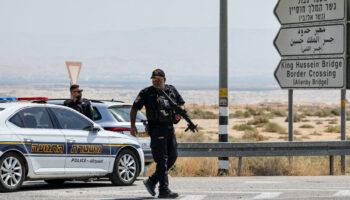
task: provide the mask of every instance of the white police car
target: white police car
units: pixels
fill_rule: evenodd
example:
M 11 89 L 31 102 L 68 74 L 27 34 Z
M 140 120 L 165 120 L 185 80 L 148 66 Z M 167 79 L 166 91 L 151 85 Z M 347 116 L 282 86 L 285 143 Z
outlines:
M 52 184 L 60 184 L 67 180 L 85 180 L 89 178 L 100 177 L 108 177 L 114 185 L 131 185 L 139 174 L 144 170 L 144 155 L 139 143 L 122 134 L 117 134 L 105 130 L 100 126 L 81 114 L 70 108 L 49 104 L 27 103 L 7 103 L 0 103 L 0 191 L 10 192 L 18 190 L 21 186 L 24 180 L 36 180 L 40 179 Z M 47 98 L 15 98 L 11 100 L 47 100 Z M 0 100 L 10 100 L 12 99 L 0 98 Z

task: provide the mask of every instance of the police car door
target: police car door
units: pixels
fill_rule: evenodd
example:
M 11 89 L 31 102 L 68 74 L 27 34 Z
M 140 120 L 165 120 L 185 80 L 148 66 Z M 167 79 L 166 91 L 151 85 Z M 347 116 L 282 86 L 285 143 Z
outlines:
M 95 174 L 97 175 L 102 174 L 106 174 L 108 171 L 110 152 L 109 138 L 102 135 L 97 132 L 89 131 L 89 128 L 93 127 L 93 122 L 89 120 L 80 114 L 76 112 L 69 108 L 50 108 L 56 117 L 61 127 L 61 130 L 64 134 L 67 140 L 67 158 L 65 164 L 65 168 L 66 174 L 72 173 L 73 174 L 83 174 L 90 175 Z
M 51 118 L 45 106 L 34 107 L 28 107 L 21 110 L 16 113 L 6 122 L 8 127 L 16 133 L 20 140 L 24 142 L 35 174 L 46 174 L 55 175 L 64 174 L 64 165 L 66 153 L 66 144 L 64 134 L 59 130 L 54 128 Z

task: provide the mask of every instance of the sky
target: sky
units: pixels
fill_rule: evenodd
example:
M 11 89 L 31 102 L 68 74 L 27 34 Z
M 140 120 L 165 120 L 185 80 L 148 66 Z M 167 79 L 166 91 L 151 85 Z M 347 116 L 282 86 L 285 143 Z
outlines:
M 68 77 L 64 63 L 68 60 L 83 61 L 83 67 L 80 80 L 88 82 L 95 81 L 115 81 L 115 76 L 119 80 L 127 81 L 133 79 L 142 79 L 147 74 L 147 79 L 154 66 L 161 66 L 173 80 L 188 80 L 188 76 L 194 76 L 192 81 L 203 82 L 209 80 L 210 84 L 217 83 L 218 69 L 218 61 L 219 0 L 86 0 L 1 0 L 0 13 L 0 79 L 4 80 L 11 79 L 11 82 L 60 81 Z M 244 80 L 248 77 L 259 78 L 274 84 L 273 72 L 279 61 L 279 56 L 272 43 L 280 25 L 272 12 L 278 0 L 248 0 L 242 1 L 228 0 L 229 54 L 229 77 L 233 80 Z

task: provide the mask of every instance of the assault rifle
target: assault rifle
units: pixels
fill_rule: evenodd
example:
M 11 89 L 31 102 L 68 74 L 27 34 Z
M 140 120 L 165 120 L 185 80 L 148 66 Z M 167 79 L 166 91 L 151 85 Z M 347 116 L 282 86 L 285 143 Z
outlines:
M 175 113 L 180 115 L 186 120 L 188 124 L 187 123 L 188 127 L 185 130 L 186 133 L 189 129 L 190 130 L 193 132 L 198 132 L 197 127 L 199 125 L 195 125 L 190 118 L 186 110 L 187 109 L 182 109 L 171 97 L 162 90 L 160 90 L 161 92 L 164 96 L 169 102 L 170 106 L 175 110 Z

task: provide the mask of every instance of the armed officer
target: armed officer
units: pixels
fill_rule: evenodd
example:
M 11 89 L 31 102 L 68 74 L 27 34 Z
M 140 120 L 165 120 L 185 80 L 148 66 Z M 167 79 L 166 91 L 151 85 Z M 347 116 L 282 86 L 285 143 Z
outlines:
M 142 89 L 133 104 L 130 115 L 131 121 L 131 134 L 136 137 L 137 131 L 135 124 L 137 111 L 141 109 L 144 105 L 146 109 L 146 114 L 148 121 L 148 131 L 151 138 L 151 148 L 153 157 L 156 163 L 156 170 L 154 174 L 144 181 L 144 184 L 149 192 L 152 196 L 156 196 L 155 189 L 156 185 L 159 181 L 159 194 L 158 198 L 177 198 L 179 194 L 172 192 L 169 188 L 168 175 L 168 171 L 174 164 L 177 158 L 177 144 L 173 124 L 178 122 L 181 118 L 181 115 L 176 114 L 169 104 L 168 100 L 164 96 L 160 90 L 164 90 L 183 110 L 185 102 L 174 86 L 165 84 L 166 79 L 164 71 L 160 69 L 157 69 L 152 72 L 151 80 L 152 78 L 152 86 Z
M 71 99 L 65 101 L 64 104 L 64 105 L 69 107 L 83 114 L 87 117 L 93 120 L 93 108 L 90 101 L 86 99 L 82 99 L 82 94 L 83 90 L 79 88 L 81 87 L 80 86 L 76 84 L 72 84 L 70 88 L 71 95 Z

